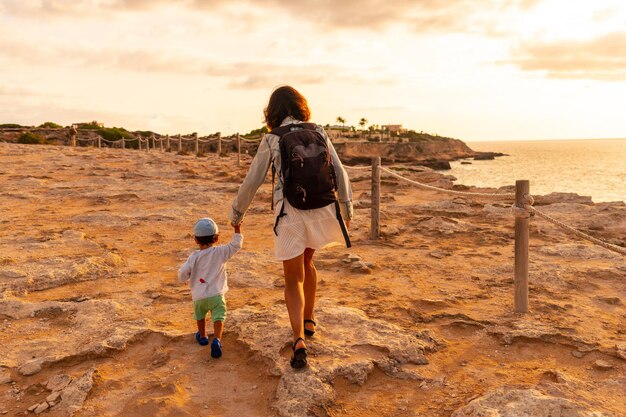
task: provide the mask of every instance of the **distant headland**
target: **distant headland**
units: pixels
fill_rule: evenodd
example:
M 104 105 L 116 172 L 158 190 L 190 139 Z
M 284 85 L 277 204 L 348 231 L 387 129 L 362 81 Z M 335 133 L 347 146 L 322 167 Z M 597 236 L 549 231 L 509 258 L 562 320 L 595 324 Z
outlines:
M 361 130 L 351 126 L 326 124 L 324 127 L 343 161 L 350 163 L 367 163 L 373 157 L 380 156 L 383 162 L 392 163 L 410 163 L 427 166 L 436 169 L 450 169 L 450 161 L 469 158 L 480 159 L 492 159 L 503 154 L 488 152 L 476 152 L 461 140 L 443 136 L 403 128 L 401 124 L 391 125 L 370 125 L 367 129 L 361 122 Z M 52 122 L 46 122 L 36 126 L 26 126 L 12 123 L 0 124 L 0 141 L 31 144 L 70 145 L 74 134 L 78 146 L 88 146 L 97 142 L 100 146 L 117 147 L 116 143 L 123 140 L 128 141 L 125 147 L 132 148 L 142 147 L 137 139 L 155 142 L 167 137 L 168 151 L 172 150 L 169 139 L 178 137 L 179 135 L 167 135 L 147 130 L 131 131 L 121 127 L 106 127 L 102 122 L 92 121 L 65 126 Z M 252 155 L 256 153 L 258 142 L 244 141 L 241 146 L 241 151 Z M 268 132 L 266 126 L 241 135 L 245 139 L 259 138 Z M 237 151 L 235 143 L 228 143 L 221 152 Z M 192 137 L 198 133 L 180 135 L 184 137 Z M 229 138 L 218 132 L 212 135 Z M 174 150 L 184 153 L 184 149 L 178 149 L 174 145 Z M 216 151 L 211 148 L 206 151 Z

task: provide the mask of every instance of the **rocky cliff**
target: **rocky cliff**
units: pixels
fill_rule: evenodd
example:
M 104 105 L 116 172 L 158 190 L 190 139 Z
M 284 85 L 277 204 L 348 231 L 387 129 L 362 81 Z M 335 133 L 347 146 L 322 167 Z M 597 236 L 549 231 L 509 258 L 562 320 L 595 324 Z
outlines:
M 189 287 L 177 281 L 176 271 L 196 247 L 190 233 L 196 219 L 210 214 L 223 228 L 224 242 L 232 236 L 228 220 L 232 202 L 252 160 L 249 155 L 219 157 L 212 152 L 201 157 L 173 152 L 0 143 L 0 416 L 182 416 L 213 415 L 223 417 L 397 416 L 458 417 L 498 416 L 625 417 L 626 355 L 626 266 L 622 256 L 576 238 L 537 216 L 530 218 L 529 313 L 514 314 L 514 246 L 511 201 L 484 201 L 425 191 L 387 175 L 381 183 L 381 238 L 371 240 L 371 173 L 367 170 L 350 171 L 355 210 L 350 232 L 354 246 L 322 249 L 315 259 L 319 279 L 315 309 L 316 335 L 306 339 L 310 367 L 296 373 L 289 365 L 292 337 L 284 297 L 284 276 L 272 250 L 271 183 L 262 184 L 244 219 L 245 246 L 228 262 L 228 316 L 223 340 L 224 356 L 218 360 L 195 341 L 196 323 L 191 316 Z M 543 212 L 598 238 L 623 246 L 626 239 L 626 207 L 622 202 L 595 204 L 582 196 L 555 194 L 535 199 Z M 450 178 L 427 169 L 402 167 L 402 176 L 424 183 L 451 189 Z M 467 191 L 492 192 L 497 190 L 471 188 Z
M 372 157 L 381 156 L 383 163 L 405 162 L 424 163 L 431 163 L 434 161 L 447 161 L 476 156 L 476 153 L 463 142 L 459 140 L 448 138 L 434 138 L 412 142 L 384 142 L 350 141 L 333 143 L 339 155 L 344 162 L 358 162 L 369 161 Z
M 449 161 L 471 157 L 480 158 L 489 157 L 493 159 L 494 153 L 475 152 L 460 140 L 444 137 L 427 136 L 412 142 L 372 142 L 363 140 L 339 139 L 333 142 L 340 157 L 344 163 L 369 163 L 372 157 L 381 156 L 383 163 L 412 163 L 427 166 L 436 169 L 450 169 Z M 46 144 L 61 145 L 69 145 L 69 132 L 67 128 L 1 128 L 0 133 L 0 141 L 17 142 L 20 135 L 25 132 L 33 133 L 43 137 Z M 79 146 L 96 145 L 98 137 L 102 137 L 98 130 L 90 129 L 78 129 L 77 134 Z M 260 142 L 241 140 L 241 152 L 254 156 Z M 221 147 L 223 152 L 237 152 L 237 144 L 233 137 L 229 139 L 225 137 Z M 215 143 L 205 143 L 201 141 L 199 149 L 201 153 L 216 152 L 217 147 Z M 182 144 L 182 151 L 193 152 L 194 146 L 187 138 Z M 179 152 L 177 139 L 171 136 L 171 149 Z M 166 136 L 154 133 L 153 135 L 157 140 Z M 143 132 L 128 132 L 133 136 L 139 135 Z M 102 146 L 120 146 L 102 142 Z M 138 145 L 130 143 L 128 147 L 135 147 Z M 156 142 L 150 146 L 157 147 Z M 166 144 L 164 149 L 169 150 Z

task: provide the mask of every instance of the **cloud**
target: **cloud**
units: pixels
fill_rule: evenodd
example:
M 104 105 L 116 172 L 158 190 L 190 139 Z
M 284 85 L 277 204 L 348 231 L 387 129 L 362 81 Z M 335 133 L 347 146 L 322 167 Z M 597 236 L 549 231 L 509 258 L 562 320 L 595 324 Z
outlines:
M 6 99 L 0 95 L 0 105 L 4 106 L 1 123 L 15 123 L 35 126 L 47 121 L 52 121 L 67 126 L 73 123 L 97 120 L 104 122 L 108 126 L 123 126 L 131 130 L 137 129 L 166 130 L 172 133 L 181 128 L 188 131 L 197 130 L 198 123 L 185 115 L 168 114 L 167 117 L 163 117 L 126 111 L 113 111 L 101 109 L 89 109 L 82 106 L 65 105 L 56 100 L 42 103 L 22 102 Z
M 0 85 L 0 96 L 6 97 L 12 100 L 23 98 L 37 97 L 38 98 L 44 97 L 55 98 L 71 98 L 73 97 L 66 94 L 56 92 L 44 91 L 28 87 L 11 85 L 13 86 L 4 85 Z
M 29 65 L 39 66 L 44 62 L 53 62 L 55 66 L 85 69 L 90 68 L 95 69 L 102 68 L 144 73 L 160 73 L 205 76 L 221 79 L 228 87 L 238 89 L 271 88 L 278 83 L 288 82 L 298 84 L 316 85 L 336 81 L 355 84 L 376 82 L 390 84 L 396 79 L 386 74 L 386 69 L 379 67 L 372 67 L 354 74 L 352 69 L 328 64 L 319 64 L 245 61 L 225 62 L 221 59 L 209 59 L 202 57 L 169 54 L 159 50 L 99 49 L 60 45 L 39 45 L 22 41 L 5 39 L 0 41 L 0 59 L 10 60 Z
M 12 87 L 8 86 L 0 85 L 0 96 L 19 97 L 31 96 L 36 95 L 36 92 L 32 90 L 20 87 Z
M 449 31 L 489 31 L 489 26 L 495 25 L 494 15 L 506 10 L 528 10 L 541 0 L 383 0 L 256 0 L 252 1 L 242 0 L 111 0 L 107 1 L 85 0 L 3 0 L 0 4 L 0 11 L 27 16 L 82 15 L 97 16 L 97 12 L 138 12 L 152 10 L 165 6 L 170 7 L 175 6 L 201 12 L 214 13 L 225 9 L 242 11 L 250 9 L 263 10 L 266 15 L 279 19 L 286 13 L 294 19 L 307 22 L 327 30 L 361 30 L 372 31 L 381 30 L 402 23 L 416 32 Z
M 545 71 L 550 78 L 573 79 L 589 79 L 611 81 L 626 81 L 626 32 L 616 32 L 595 39 L 580 41 L 530 42 L 522 45 L 513 51 L 514 58 L 503 62 L 512 64 L 525 71 Z

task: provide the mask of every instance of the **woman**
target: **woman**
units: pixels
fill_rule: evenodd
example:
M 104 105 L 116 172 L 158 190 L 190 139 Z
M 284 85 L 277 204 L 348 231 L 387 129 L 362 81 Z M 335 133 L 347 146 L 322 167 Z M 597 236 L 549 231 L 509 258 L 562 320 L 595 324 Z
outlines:
M 275 257 L 283 263 L 285 279 L 285 299 L 293 333 L 291 367 L 300 368 L 307 366 L 307 354 L 304 334 L 311 336 L 315 333 L 314 309 L 317 284 L 317 273 L 313 260 L 315 251 L 332 243 L 345 241 L 335 203 L 309 210 L 300 210 L 292 206 L 283 195 L 284 183 L 281 166 L 281 153 L 279 145 L 279 136 L 270 132 L 261 142 L 247 174 L 232 205 L 231 220 L 235 226 L 240 223 L 256 192 L 263 182 L 271 163 L 278 176 L 278 182 L 272 198 L 276 204 L 275 241 Z M 282 126 L 297 125 L 309 121 L 310 113 L 306 99 L 291 86 L 282 86 L 273 92 L 264 111 L 266 125 L 271 131 Z M 335 179 L 341 216 L 348 227 L 353 215 L 352 202 L 352 192 L 349 179 L 328 136 L 320 126 L 316 126 L 315 130 L 320 133 L 326 142 L 335 173 Z

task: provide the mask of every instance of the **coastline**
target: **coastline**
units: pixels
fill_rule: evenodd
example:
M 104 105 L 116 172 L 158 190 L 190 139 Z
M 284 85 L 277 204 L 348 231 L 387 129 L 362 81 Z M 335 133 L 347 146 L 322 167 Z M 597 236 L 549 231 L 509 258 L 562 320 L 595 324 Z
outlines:
M 6 330 L 0 334 L 0 396 L 6 400 L 0 409 L 16 416 L 34 405 L 54 416 L 77 410 L 81 416 L 115 415 L 202 414 L 210 407 L 219 416 L 303 417 L 311 414 L 380 416 L 382 409 L 389 415 L 474 416 L 469 409 L 498 407 L 493 398 L 514 398 L 531 404 L 541 399 L 540 411 L 564 402 L 573 410 L 619 415 L 626 411 L 626 404 L 617 402 L 626 369 L 626 346 L 619 343 L 626 298 L 623 257 L 572 237 L 534 218 L 531 224 L 530 314 L 522 316 L 512 313 L 513 225 L 509 204 L 477 201 L 418 190 L 399 180 L 386 177 L 382 183 L 382 238 L 376 242 L 369 239 L 370 172 L 351 173 L 356 217 L 350 229 L 354 247 L 320 250 L 316 260 L 319 276 L 316 337 L 307 340 L 312 367 L 304 373 L 293 372 L 288 365 L 290 330 L 284 306 L 282 268 L 272 257 L 271 185 L 263 184 L 246 216 L 244 248 L 228 263 L 229 287 L 223 358 L 214 361 L 194 340 L 195 323 L 191 318 L 188 288 L 176 282 L 176 269 L 194 248 L 189 229 L 196 219 L 210 214 L 221 225 L 227 225 L 230 203 L 252 159 L 242 154 L 242 167 L 237 167 L 235 155 L 198 157 L 169 152 L 0 144 L 0 176 L 2 180 L 0 262 L 0 313 Z M 602 238 L 625 241 L 626 210 L 622 207 L 558 202 L 541 209 Z M 451 186 L 449 176 L 424 168 L 401 172 L 416 181 Z M 307 380 L 307 391 L 298 389 L 301 379 Z M 204 382 L 208 373 L 220 386 Z
M 471 161 L 471 165 L 463 165 L 459 162 L 452 162 L 450 174 L 458 178 L 458 184 L 471 184 L 479 186 L 502 186 L 514 183 L 516 179 L 527 179 L 531 181 L 531 194 L 549 194 L 553 192 L 576 193 L 582 196 L 591 196 L 594 202 L 626 201 L 623 184 L 626 180 L 626 171 L 623 167 L 623 158 L 626 158 L 626 140 L 616 139 L 605 140 L 521 141 L 481 142 L 482 146 L 487 146 L 492 150 L 507 153 L 507 155 L 494 161 Z

